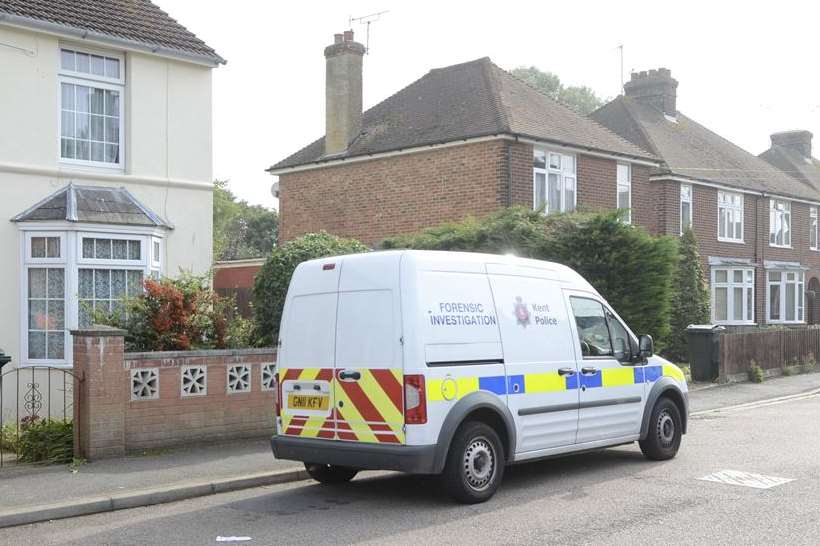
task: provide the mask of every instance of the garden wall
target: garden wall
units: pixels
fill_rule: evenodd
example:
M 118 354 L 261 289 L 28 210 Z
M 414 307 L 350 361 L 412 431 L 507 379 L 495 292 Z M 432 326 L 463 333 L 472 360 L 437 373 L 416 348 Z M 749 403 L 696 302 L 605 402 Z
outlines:
M 75 391 L 76 452 L 89 459 L 121 455 L 135 451 L 241 438 L 265 437 L 273 433 L 274 371 L 275 349 L 256 349 L 142 353 L 124 353 L 124 332 L 113 328 L 95 327 L 89 330 L 74 331 L 74 369 L 78 376 Z

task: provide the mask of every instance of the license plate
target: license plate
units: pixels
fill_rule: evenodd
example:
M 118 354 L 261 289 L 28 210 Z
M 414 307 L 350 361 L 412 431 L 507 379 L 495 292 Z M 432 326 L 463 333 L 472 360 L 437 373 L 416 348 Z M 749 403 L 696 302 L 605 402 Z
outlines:
M 329 407 L 329 396 L 323 395 L 305 395 L 292 393 L 288 393 L 288 407 L 292 410 L 307 410 L 326 411 Z

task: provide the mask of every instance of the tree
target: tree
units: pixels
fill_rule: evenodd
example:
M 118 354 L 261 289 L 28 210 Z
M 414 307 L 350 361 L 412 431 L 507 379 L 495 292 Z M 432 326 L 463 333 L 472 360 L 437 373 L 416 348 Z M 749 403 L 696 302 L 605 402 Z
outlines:
M 231 260 L 266 256 L 275 246 L 278 235 L 278 212 L 259 205 L 250 205 L 245 200 L 240 200 L 229 190 L 227 181 L 215 181 L 213 200 L 213 239 L 214 255 L 217 260 Z
M 676 242 L 670 237 L 653 237 L 641 228 L 625 224 L 618 212 L 546 215 L 519 206 L 502 210 L 482 219 L 469 218 L 463 221 L 448 223 L 411 235 L 388 238 L 380 244 L 381 248 L 409 248 L 439 250 L 456 250 L 502 254 L 513 253 L 518 256 L 559 262 L 573 268 L 593 285 L 638 334 L 650 333 L 661 347 L 670 330 L 670 315 L 673 273 L 676 256 Z
M 686 328 L 691 324 L 705 324 L 710 322 L 710 300 L 705 276 L 697 246 L 697 241 L 692 229 L 687 229 L 681 238 L 679 255 L 674 284 L 674 292 L 672 301 L 671 332 L 666 353 L 672 359 L 679 362 L 689 362 Z
M 572 108 L 582 114 L 587 115 L 604 104 L 603 100 L 595 94 L 591 88 L 584 86 L 564 86 L 557 75 L 550 72 L 544 72 L 534 66 L 520 67 L 512 70 L 512 74 L 548 96 Z
M 253 293 L 253 307 L 255 327 L 255 343 L 260 346 L 273 346 L 277 340 L 282 312 L 289 283 L 295 269 L 303 261 L 329 256 L 366 252 L 370 249 L 356 239 L 344 239 L 323 232 L 305 235 L 274 248 L 256 277 Z

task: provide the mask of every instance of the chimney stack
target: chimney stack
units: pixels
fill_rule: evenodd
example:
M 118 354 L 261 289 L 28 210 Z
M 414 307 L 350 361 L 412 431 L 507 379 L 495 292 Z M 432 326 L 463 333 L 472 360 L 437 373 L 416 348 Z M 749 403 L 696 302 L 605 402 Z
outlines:
M 624 92 L 626 96 L 634 99 L 639 102 L 651 105 L 668 115 L 673 117 L 677 115 L 676 102 L 676 89 L 679 83 L 671 77 L 671 70 L 664 68 L 631 73 L 631 80 L 624 85 Z
M 796 130 L 774 133 L 771 136 L 772 147 L 779 147 L 784 148 L 798 152 L 804 158 L 810 158 L 812 154 L 812 140 L 813 134 L 806 130 Z
M 335 34 L 333 44 L 325 48 L 324 53 L 326 60 L 326 120 L 325 155 L 335 155 L 345 152 L 350 144 L 361 132 L 362 118 L 362 66 L 365 47 L 354 40 L 353 30 L 349 30 L 341 34 Z

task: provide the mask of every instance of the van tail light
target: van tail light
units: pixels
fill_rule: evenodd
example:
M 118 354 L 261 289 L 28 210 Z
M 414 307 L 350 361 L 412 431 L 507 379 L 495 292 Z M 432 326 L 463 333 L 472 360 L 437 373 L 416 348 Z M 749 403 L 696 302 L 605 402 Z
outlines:
M 425 424 L 427 420 L 425 380 L 423 375 L 404 375 L 405 424 Z
M 273 382 L 273 387 L 276 394 L 275 398 L 274 405 L 275 416 L 279 418 L 282 406 L 282 399 L 281 384 L 279 381 L 278 373 L 274 375 Z

